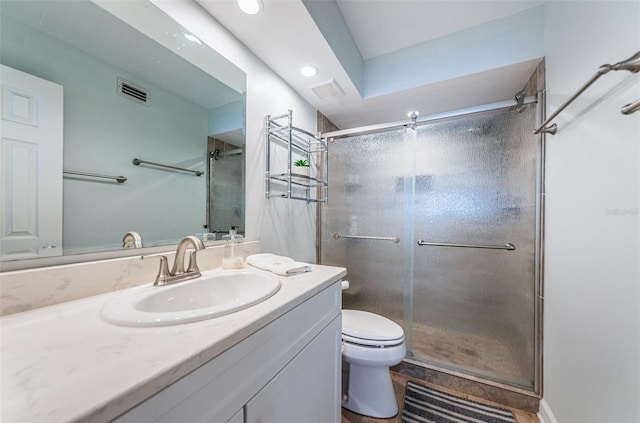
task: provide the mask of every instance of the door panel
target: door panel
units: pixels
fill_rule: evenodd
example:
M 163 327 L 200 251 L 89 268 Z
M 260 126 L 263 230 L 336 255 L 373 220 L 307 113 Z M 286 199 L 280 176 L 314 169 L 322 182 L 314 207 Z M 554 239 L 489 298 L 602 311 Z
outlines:
M 343 307 L 372 311 L 403 325 L 408 355 L 417 360 L 466 374 L 530 390 L 534 388 L 536 365 L 536 214 L 538 210 L 536 165 L 538 160 L 536 141 L 530 130 L 535 126 L 536 106 L 528 106 L 523 113 L 505 109 L 461 117 L 420 126 L 414 131 L 406 129 L 334 140 L 329 149 L 330 198 L 328 204 L 322 206 L 321 263 L 347 267 L 351 287 L 343 293 Z M 432 242 L 489 245 L 516 244 L 516 251 L 417 245 L 419 239 Z M 400 236 L 400 244 L 383 241 L 334 238 L 334 233 L 363 236 Z
M 510 384 L 532 388 L 534 377 L 535 278 L 536 155 L 535 140 L 529 131 L 535 124 L 535 107 L 529 107 L 521 114 L 509 110 L 462 118 L 418 128 L 416 178 L 425 179 L 423 185 L 416 183 L 415 200 L 415 238 L 436 242 L 488 245 L 515 244 L 516 251 L 488 249 L 416 246 L 414 274 L 412 354 L 416 357 Z
M 2 190 L 0 209 L 0 256 L 2 260 L 55 256 L 62 254 L 62 170 L 63 142 L 63 88 L 59 85 L 16 70 L 3 65 L 1 69 L 2 87 L 2 117 L 0 157 L 0 174 Z

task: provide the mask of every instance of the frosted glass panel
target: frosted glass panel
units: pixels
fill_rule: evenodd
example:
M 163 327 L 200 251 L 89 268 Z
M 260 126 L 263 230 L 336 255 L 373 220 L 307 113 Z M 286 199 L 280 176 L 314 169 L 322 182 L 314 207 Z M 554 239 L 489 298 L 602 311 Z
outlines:
M 531 131 L 535 123 L 535 106 L 530 106 L 522 113 L 504 110 L 419 126 L 416 131 L 400 130 L 337 140 L 329 146 L 329 203 L 321 207 L 321 263 L 346 267 L 351 288 L 343 293 L 344 307 L 371 311 L 390 318 L 404 327 L 408 354 L 415 359 L 476 376 L 528 389 L 534 388 L 535 366 L 535 299 L 536 181 L 536 143 Z M 516 251 L 424 246 L 417 246 L 417 239 L 434 242 L 491 245 L 515 244 Z M 333 239 L 333 233 L 366 236 L 401 237 L 399 245 L 388 241 Z
M 534 273 L 536 194 L 536 159 L 535 138 L 529 133 L 534 125 L 535 108 L 529 107 L 522 115 L 511 111 L 495 112 L 487 115 L 457 119 L 418 128 L 416 145 L 415 238 L 427 241 L 456 243 L 502 245 L 509 242 L 516 245 L 516 251 L 421 246 L 416 246 L 413 288 L 413 331 L 411 352 L 414 356 L 511 384 L 532 388 L 534 379 L 534 358 L 535 288 Z
M 412 169 L 406 166 L 404 156 L 405 142 L 402 131 L 384 133 L 338 140 L 329 146 L 329 203 L 322 206 L 322 264 L 346 266 L 351 287 L 343 293 L 343 308 L 374 311 L 402 324 L 403 316 L 403 275 L 405 251 L 403 243 L 395 244 L 389 241 L 345 239 L 332 239 L 334 233 L 363 236 L 402 237 L 404 228 L 404 183 L 407 175 L 412 175 Z
M 231 226 L 235 226 L 242 235 L 245 230 L 244 224 L 245 220 L 245 208 L 244 203 L 245 199 L 244 174 L 244 154 L 233 155 L 221 156 L 218 160 L 210 159 L 210 195 L 209 199 L 210 215 L 209 230 L 218 234 L 216 239 L 221 239 L 222 234 L 228 233 Z

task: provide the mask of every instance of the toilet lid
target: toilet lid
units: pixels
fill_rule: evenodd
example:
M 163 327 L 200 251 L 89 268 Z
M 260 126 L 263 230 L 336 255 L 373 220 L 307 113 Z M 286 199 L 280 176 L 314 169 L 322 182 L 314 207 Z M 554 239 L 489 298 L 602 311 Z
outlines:
M 342 310 L 342 332 L 344 340 L 350 340 L 349 338 L 358 343 L 387 345 L 391 342 L 379 342 L 382 341 L 392 341 L 397 344 L 402 341 L 404 337 L 403 329 L 396 323 L 384 317 L 370 312 L 355 310 Z M 377 342 L 369 342 L 371 341 L 379 341 Z

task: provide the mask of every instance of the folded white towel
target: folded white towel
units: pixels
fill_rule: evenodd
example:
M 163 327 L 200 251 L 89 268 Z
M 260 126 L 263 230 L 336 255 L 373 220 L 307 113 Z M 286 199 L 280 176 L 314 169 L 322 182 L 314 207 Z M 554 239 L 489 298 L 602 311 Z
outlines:
M 297 262 L 290 258 L 269 253 L 262 253 L 248 256 L 246 261 L 249 265 L 284 276 L 288 276 L 311 271 L 311 265 L 307 263 Z

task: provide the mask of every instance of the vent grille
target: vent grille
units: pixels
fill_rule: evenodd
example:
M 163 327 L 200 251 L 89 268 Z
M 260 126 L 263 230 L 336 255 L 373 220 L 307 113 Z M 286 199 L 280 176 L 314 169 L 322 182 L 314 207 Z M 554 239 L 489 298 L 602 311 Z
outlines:
M 321 99 L 326 99 L 330 98 L 343 96 L 344 92 L 335 80 L 331 78 L 331 80 L 323 82 L 319 84 L 308 87 Z
M 119 95 L 130 99 L 137 102 L 145 105 L 149 105 L 150 96 L 147 90 L 140 86 L 132 83 L 122 78 L 118 77 L 118 87 L 117 91 Z

